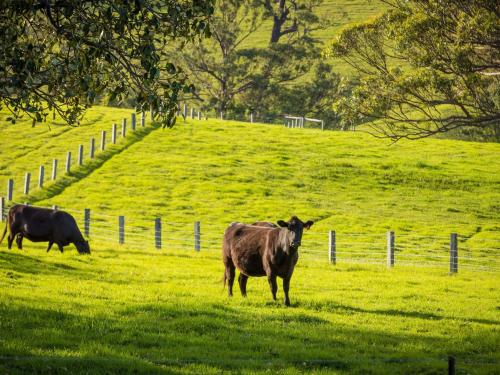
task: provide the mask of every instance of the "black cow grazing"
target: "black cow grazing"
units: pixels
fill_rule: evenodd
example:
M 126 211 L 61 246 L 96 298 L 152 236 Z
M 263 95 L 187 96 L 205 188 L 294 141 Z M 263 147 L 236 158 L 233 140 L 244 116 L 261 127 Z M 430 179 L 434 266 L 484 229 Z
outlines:
M 277 276 L 283 278 L 283 287 L 285 295 L 284 303 L 289 307 L 290 303 L 288 294 L 290 281 L 294 268 L 298 260 L 298 249 L 301 244 L 303 229 L 308 229 L 313 225 L 312 221 L 303 222 L 294 215 L 288 222 L 278 221 L 279 227 L 267 222 L 257 222 L 258 225 L 247 225 L 240 223 L 233 223 L 225 231 L 223 240 L 222 255 L 225 268 L 224 281 L 228 280 L 228 295 L 232 297 L 232 290 L 235 277 L 235 267 L 241 271 L 238 280 L 242 295 L 246 297 L 246 285 L 249 276 L 267 276 L 274 301 L 276 299 L 277 285 L 276 280 Z
M 19 249 L 22 249 L 22 241 L 24 237 L 33 242 L 49 242 L 47 253 L 55 242 L 62 253 L 63 248 L 71 243 L 75 245 L 80 254 L 90 254 L 90 250 L 88 242 L 83 237 L 73 217 L 69 214 L 63 211 L 35 207 L 24 205 L 14 205 L 8 212 L 7 222 L 0 243 L 2 242 L 6 234 L 8 228 L 9 229 L 8 242 L 8 248 L 11 249 L 13 241 L 17 234 L 16 242 Z

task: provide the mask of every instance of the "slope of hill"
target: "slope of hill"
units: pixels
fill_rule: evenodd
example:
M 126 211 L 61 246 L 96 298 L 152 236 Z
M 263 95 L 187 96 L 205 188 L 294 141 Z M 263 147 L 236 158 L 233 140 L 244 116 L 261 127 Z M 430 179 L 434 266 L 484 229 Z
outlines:
M 498 251 L 500 247 L 498 145 L 433 139 L 393 144 L 356 132 L 326 132 L 210 119 L 181 121 L 171 130 L 149 124 L 91 161 L 24 197 L 16 190 L 15 200 L 45 206 L 56 204 L 75 215 L 81 228 L 83 208 L 91 208 L 90 240 L 93 253 L 89 257 L 78 256 L 70 246 L 63 255 L 26 241 L 24 251 L 0 249 L 0 373 L 217 373 L 228 371 L 295 374 L 304 372 L 327 373 L 438 373 L 446 370 L 448 354 L 456 356 L 459 372 L 487 374 L 498 370 Z M 317 221 L 305 235 L 291 289 L 292 309 L 283 309 L 281 302 L 271 303 L 266 279 L 250 279 L 248 299 L 225 297 L 221 284 L 220 240 L 225 227 L 232 221 L 287 219 L 292 214 Z M 36 169 L 39 164 L 75 145 L 131 113 L 97 106 L 89 115 L 86 125 L 52 137 L 65 129 L 31 128 L 28 123 L 0 126 L 2 174 L 6 176 Z M 449 277 L 449 232 L 459 232 L 459 274 Z M 396 230 L 396 266 L 390 270 L 385 269 L 386 230 Z M 328 229 L 337 230 L 337 266 L 328 265 Z M 163 218 L 162 251 L 154 250 L 154 217 Z M 193 252 L 193 221 L 201 221 L 201 253 Z M 117 245 L 117 215 L 125 215 L 125 245 Z M 25 155 L 8 156 L 25 146 Z
M 205 248 L 218 249 L 221 234 L 229 222 L 286 219 L 292 214 L 317 221 L 310 235 L 310 251 L 326 257 L 327 230 L 337 230 L 339 243 L 359 251 L 374 251 L 383 262 L 386 230 L 395 230 L 398 238 L 398 249 L 402 255 L 430 251 L 446 260 L 450 231 L 461 234 L 461 249 L 475 256 L 483 256 L 483 249 L 497 248 L 494 241 L 498 236 L 499 202 L 498 145 L 441 140 L 426 140 L 393 144 L 357 132 L 325 132 L 309 129 L 288 129 L 278 126 L 211 120 L 191 120 L 186 123 L 181 122 L 173 129 L 148 128 L 132 138 L 130 134 L 117 153 L 103 153 L 98 159 L 42 190 L 32 190 L 32 197 L 17 197 L 16 201 L 28 201 L 46 206 L 54 204 L 72 210 L 80 217 L 84 208 L 90 208 L 97 223 L 92 227 L 97 240 L 99 236 L 116 238 L 116 216 L 125 215 L 131 232 L 153 238 L 153 218 L 162 217 L 179 231 L 191 233 L 194 220 L 202 222 Z M 38 153 L 43 147 L 39 148 L 19 159 L 3 172 L 5 176 L 13 173 L 23 176 L 22 170 L 36 170 Z M 191 235 L 185 234 L 172 235 L 173 229 L 168 228 L 170 237 L 179 238 L 178 246 L 191 246 Z M 353 232 L 375 237 L 369 241 L 365 238 L 354 243 L 347 237 Z M 100 122 L 81 130 L 86 135 L 95 127 L 95 133 L 103 126 Z M 107 109 L 97 107 L 94 111 L 106 113 Z M 107 116 L 117 116 L 114 109 Z M 24 126 L 25 135 L 32 129 Z M 18 178 L 17 185 L 22 185 L 22 180 Z

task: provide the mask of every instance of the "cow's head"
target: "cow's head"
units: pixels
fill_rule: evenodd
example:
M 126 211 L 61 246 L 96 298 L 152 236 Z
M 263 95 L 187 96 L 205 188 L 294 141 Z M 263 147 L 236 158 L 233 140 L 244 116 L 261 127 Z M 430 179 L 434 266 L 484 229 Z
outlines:
M 78 253 L 83 254 L 90 254 L 90 249 L 88 241 L 78 241 L 80 242 L 75 242 L 75 245 L 77 249 Z
M 312 226 L 314 222 L 310 220 L 304 223 L 298 217 L 294 216 L 287 222 L 280 220 L 277 222 L 280 227 L 288 228 L 287 244 L 285 244 L 291 248 L 297 249 L 301 244 L 302 235 L 304 229 L 308 229 Z

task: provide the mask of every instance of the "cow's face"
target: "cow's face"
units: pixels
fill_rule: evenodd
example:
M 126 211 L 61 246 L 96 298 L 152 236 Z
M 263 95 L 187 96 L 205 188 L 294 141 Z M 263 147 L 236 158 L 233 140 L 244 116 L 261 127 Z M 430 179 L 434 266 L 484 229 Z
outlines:
M 76 242 L 75 245 L 77 249 L 77 251 L 81 254 L 90 254 L 90 249 L 88 241 L 82 241 L 80 242 Z
M 287 228 L 290 232 L 289 240 L 290 240 L 289 246 L 293 248 L 298 248 L 301 244 L 302 235 L 304 229 L 309 229 L 313 225 L 313 221 L 308 221 L 305 223 L 295 216 L 294 216 L 287 222 L 280 220 L 277 222 L 279 226 Z

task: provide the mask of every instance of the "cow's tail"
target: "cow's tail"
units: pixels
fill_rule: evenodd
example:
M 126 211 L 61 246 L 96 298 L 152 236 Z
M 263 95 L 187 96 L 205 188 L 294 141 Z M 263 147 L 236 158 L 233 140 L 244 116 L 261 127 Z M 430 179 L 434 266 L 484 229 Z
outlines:
M 2 243 L 3 239 L 4 239 L 7 232 L 8 222 L 8 220 L 6 220 L 6 224 L 1 238 L 0 240 L 0 244 Z
M 227 278 L 226 271 L 224 271 L 224 274 L 222 282 L 223 282 L 223 288 L 222 290 L 224 291 L 226 284 Z

